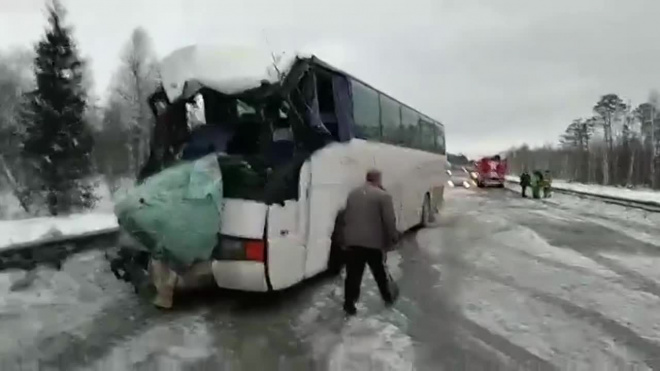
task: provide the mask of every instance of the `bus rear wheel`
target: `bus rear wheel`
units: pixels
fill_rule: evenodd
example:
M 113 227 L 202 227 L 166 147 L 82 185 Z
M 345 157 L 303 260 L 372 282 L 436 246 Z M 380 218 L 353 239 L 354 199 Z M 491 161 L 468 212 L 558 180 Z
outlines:
M 435 214 L 431 205 L 430 195 L 427 193 L 424 198 L 423 207 L 422 205 L 421 224 L 420 222 L 421 227 L 429 227 L 435 220 Z

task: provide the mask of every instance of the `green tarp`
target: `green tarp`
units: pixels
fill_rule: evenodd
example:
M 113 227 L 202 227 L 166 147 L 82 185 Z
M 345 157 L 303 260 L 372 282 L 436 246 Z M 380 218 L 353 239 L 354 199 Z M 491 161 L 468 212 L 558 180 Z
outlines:
M 143 245 L 154 257 L 175 267 L 184 268 L 195 262 L 209 259 L 217 242 L 217 237 L 220 230 L 220 210 L 222 203 L 222 176 L 215 153 L 195 161 L 182 163 L 167 169 L 146 179 L 143 183 L 133 189 L 114 206 L 121 228 Z

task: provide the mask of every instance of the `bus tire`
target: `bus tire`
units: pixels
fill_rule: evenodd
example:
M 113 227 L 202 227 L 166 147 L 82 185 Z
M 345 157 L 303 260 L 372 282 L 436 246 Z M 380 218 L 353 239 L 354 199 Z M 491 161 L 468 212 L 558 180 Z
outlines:
M 431 205 L 431 201 L 430 196 L 427 192 L 424 197 L 424 200 L 422 208 L 421 223 L 420 222 L 421 227 L 425 228 L 430 226 L 434 221 L 434 214 Z

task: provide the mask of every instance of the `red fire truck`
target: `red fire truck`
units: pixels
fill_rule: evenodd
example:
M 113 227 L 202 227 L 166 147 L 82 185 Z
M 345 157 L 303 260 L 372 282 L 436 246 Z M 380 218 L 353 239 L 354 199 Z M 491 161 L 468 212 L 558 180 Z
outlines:
M 477 186 L 481 188 L 492 186 L 501 188 L 504 187 L 505 180 L 505 176 L 507 172 L 507 165 L 506 160 L 501 158 L 498 154 L 492 157 L 484 157 L 475 163 L 476 179 Z

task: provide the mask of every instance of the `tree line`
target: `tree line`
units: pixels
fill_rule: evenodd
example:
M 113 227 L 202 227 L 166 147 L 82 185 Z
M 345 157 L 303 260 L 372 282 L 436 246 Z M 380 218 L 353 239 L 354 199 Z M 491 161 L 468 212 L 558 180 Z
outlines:
M 120 63 L 112 79 L 104 103 L 93 94 L 93 81 L 89 63 L 82 58 L 70 24 L 66 20 L 66 10 L 58 0 L 53 0 L 47 7 L 48 22 L 41 38 L 32 48 L 19 48 L 0 52 L 0 164 L 0 192 L 12 192 L 26 212 L 35 215 L 45 211 L 52 215 L 93 207 L 98 200 L 95 189 L 100 176 L 112 186 L 120 179 L 126 177 L 133 178 L 148 156 L 152 120 L 147 98 L 159 82 L 159 71 L 150 37 L 143 28 L 134 29 L 121 54 Z
M 510 149 L 507 153 L 510 171 L 518 174 L 525 169 L 530 171 L 538 169 L 551 171 L 554 177 L 578 182 L 630 187 L 643 186 L 660 189 L 659 155 L 660 151 L 660 94 L 654 90 L 649 93 L 647 101 L 635 105 L 613 93 L 603 95 L 594 104 L 591 116 L 573 120 L 566 128 L 556 145 L 548 145 L 538 148 L 531 148 L 526 145 Z

